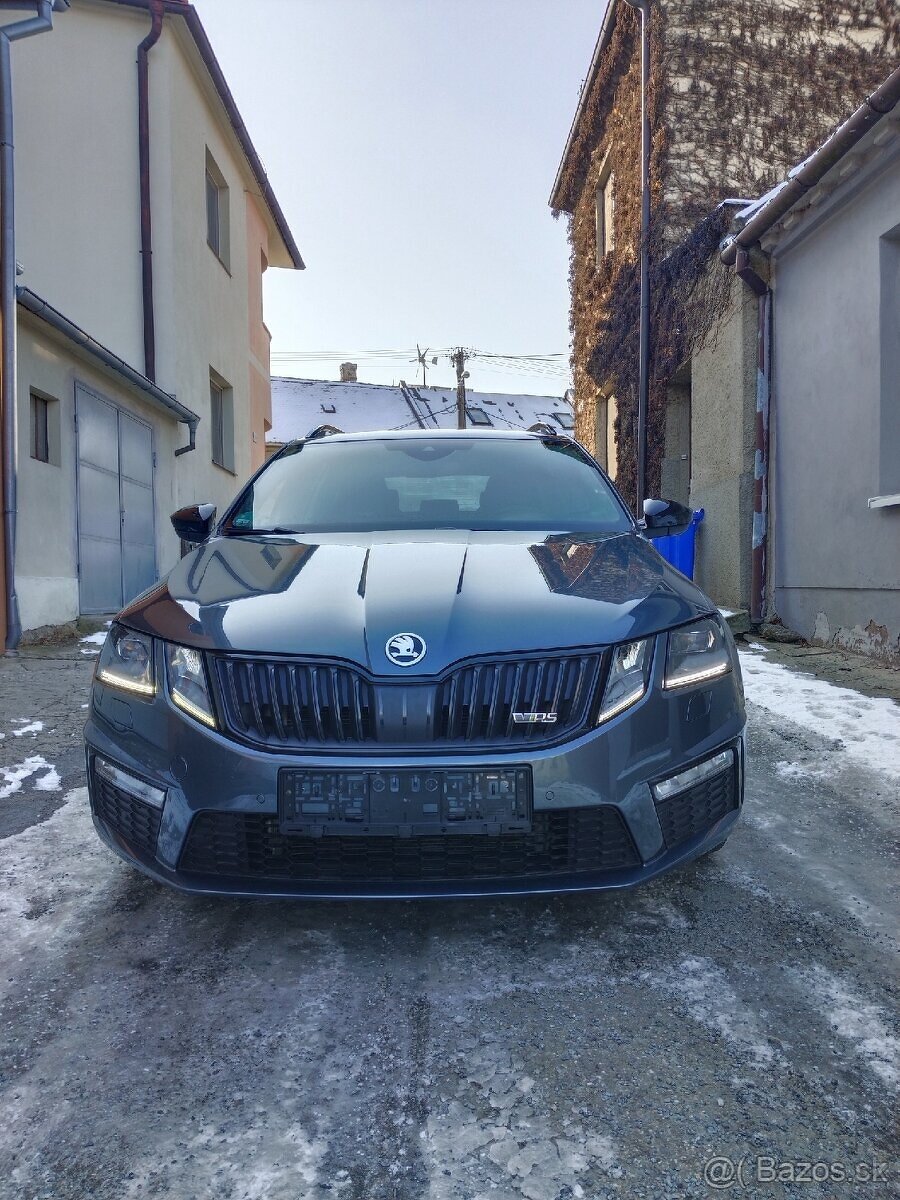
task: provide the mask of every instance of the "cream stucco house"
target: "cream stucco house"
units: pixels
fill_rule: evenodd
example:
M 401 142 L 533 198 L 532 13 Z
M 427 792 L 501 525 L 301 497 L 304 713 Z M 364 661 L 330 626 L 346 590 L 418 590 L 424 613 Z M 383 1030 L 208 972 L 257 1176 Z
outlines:
M 194 8 L 180 0 L 74 0 L 49 35 L 16 44 L 14 67 L 18 285 L 18 522 L 16 585 L 24 631 L 115 610 L 173 565 L 181 549 L 167 517 L 178 506 L 204 498 L 224 505 L 264 457 L 266 432 L 270 426 L 269 335 L 262 316 L 262 278 L 267 267 L 302 268 L 302 260 Z

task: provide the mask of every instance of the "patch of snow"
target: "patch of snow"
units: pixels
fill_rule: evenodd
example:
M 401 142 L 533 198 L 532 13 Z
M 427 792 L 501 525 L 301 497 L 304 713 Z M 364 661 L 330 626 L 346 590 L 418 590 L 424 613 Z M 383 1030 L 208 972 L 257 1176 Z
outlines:
M 59 774 L 55 767 L 51 766 L 47 773 L 39 777 L 35 783 L 35 789 L 39 791 L 55 791 L 60 790 L 61 782 Z
M 0 799 L 5 799 L 14 793 L 20 790 L 24 781 L 42 770 L 51 771 L 56 774 L 54 766 L 42 756 L 36 755 L 25 759 L 22 763 L 9 767 L 0 767 L 0 774 L 5 782 L 0 787 Z M 49 784 L 43 790 L 51 790 Z M 55 781 L 58 787 L 58 774 Z
M 900 780 L 900 705 L 888 698 L 869 698 L 854 690 L 836 685 L 741 649 L 739 653 L 747 699 L 773 714 L 824 738 L 840 742 L 846 755 L 857 763 Z
M 102 647 L 106 639 L 111 622 L 105 622 L 105 628 L 94 633 L 83 637 L 79 639 L 80 651 L 83 655 L 95 656 Z
M 710 959 L 699 957 L 687 957 L 677 966 L 658 973 L 647 973 L 647 979 L 651 984 L 680 999 L 693 1019 L 717 1033 L 727 1042 L 742 1052 L 751 1056 L 756 1066 L 763 1067 L 771 1064 L 775 1058 L 775 1053 L 758 1028 L 756 1015 L 744 1005 L 730 985 L 725 972 Z
M 721 615 L 727 618 L 731 617 L 736 615 L 735 611 L 725 608 L 720 607 L 718 610 Z
M 835 1033 L 854 1044 L 856 1052 L 885 1083 L 894 1088 L 900 1083 L 900 1040 L 891 1035 L 883 1019 L 884 1013 L 878 1006 L 866 1003 L 864 998 L 848 989 L 840 979 L 821 966 L 816 966 L 800 973 L 803 980 L 824 1006 L 829 1024 Z
M 106 631 L 112 622 L 106 622 L 105 628 L 94 633 L 83 637 L 79 639 L 81 645 L 94 645 L 102 647 L 106 639 L 107 635 Z
M 769 653 L 771 648 L 767 646 L 760 643 L 752 642 L 748 642 L 749 646 L 756 651 L 760 651 L 765 653 Z
M 29 734 L 35 737 L 43 728 L 43 723 L 40 721 L 30 721 L 26 718 L 16 718 L 15 720 L 21 722 L 26 722 L 18 728 L 12 731 L 14 736 L 19 737 Z

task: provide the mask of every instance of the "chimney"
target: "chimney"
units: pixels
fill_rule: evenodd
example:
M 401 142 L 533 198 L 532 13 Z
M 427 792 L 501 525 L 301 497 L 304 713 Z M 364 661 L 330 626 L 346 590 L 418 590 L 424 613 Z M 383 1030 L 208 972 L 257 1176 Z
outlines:
M 340 365 L 340 381 L 343 383 L 353 383 L 357 382 L 357 364 L 352 362 L 345 362 Z

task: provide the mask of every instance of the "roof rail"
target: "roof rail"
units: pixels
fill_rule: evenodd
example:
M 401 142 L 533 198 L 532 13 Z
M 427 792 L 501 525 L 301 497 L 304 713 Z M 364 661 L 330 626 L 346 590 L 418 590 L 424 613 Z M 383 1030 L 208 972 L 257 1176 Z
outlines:
M 330 424 L 324 424 L 316 427 L 307 434 L 304 440 L 314 440 L 328 436 L 345 433 L 339 428 Z

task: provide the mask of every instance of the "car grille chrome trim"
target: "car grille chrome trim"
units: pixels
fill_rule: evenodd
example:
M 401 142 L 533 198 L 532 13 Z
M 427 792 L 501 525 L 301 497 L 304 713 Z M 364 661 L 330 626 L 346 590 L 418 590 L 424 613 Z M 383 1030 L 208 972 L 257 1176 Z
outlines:
M 456 666 L 434 681 L 374 680 L 352 665 L 310 660 L 283 660 L 213 655 L 213 675 L 226 733 L 252 744 L 279 749 L 364 746 L 415 747 L 462 745 L 476 747 L 527 743 L 546 746 L 572 737 L 591 726 L 603 660 L 600 652 L 473 661 Z M 556 721 L 515 721 L 515 713 L 554 715 Z
M 635 868 L 642 863 L 621 812 L 612 805 L 535 812 L 533 831 L 498 835 L 423 836 L 311 837 L 280 833 L 277 819 L 263 814 L 204 811 L 194 817 L 177 867 L 180 872 L 223 877 L 379 884 L 558 877 Z

